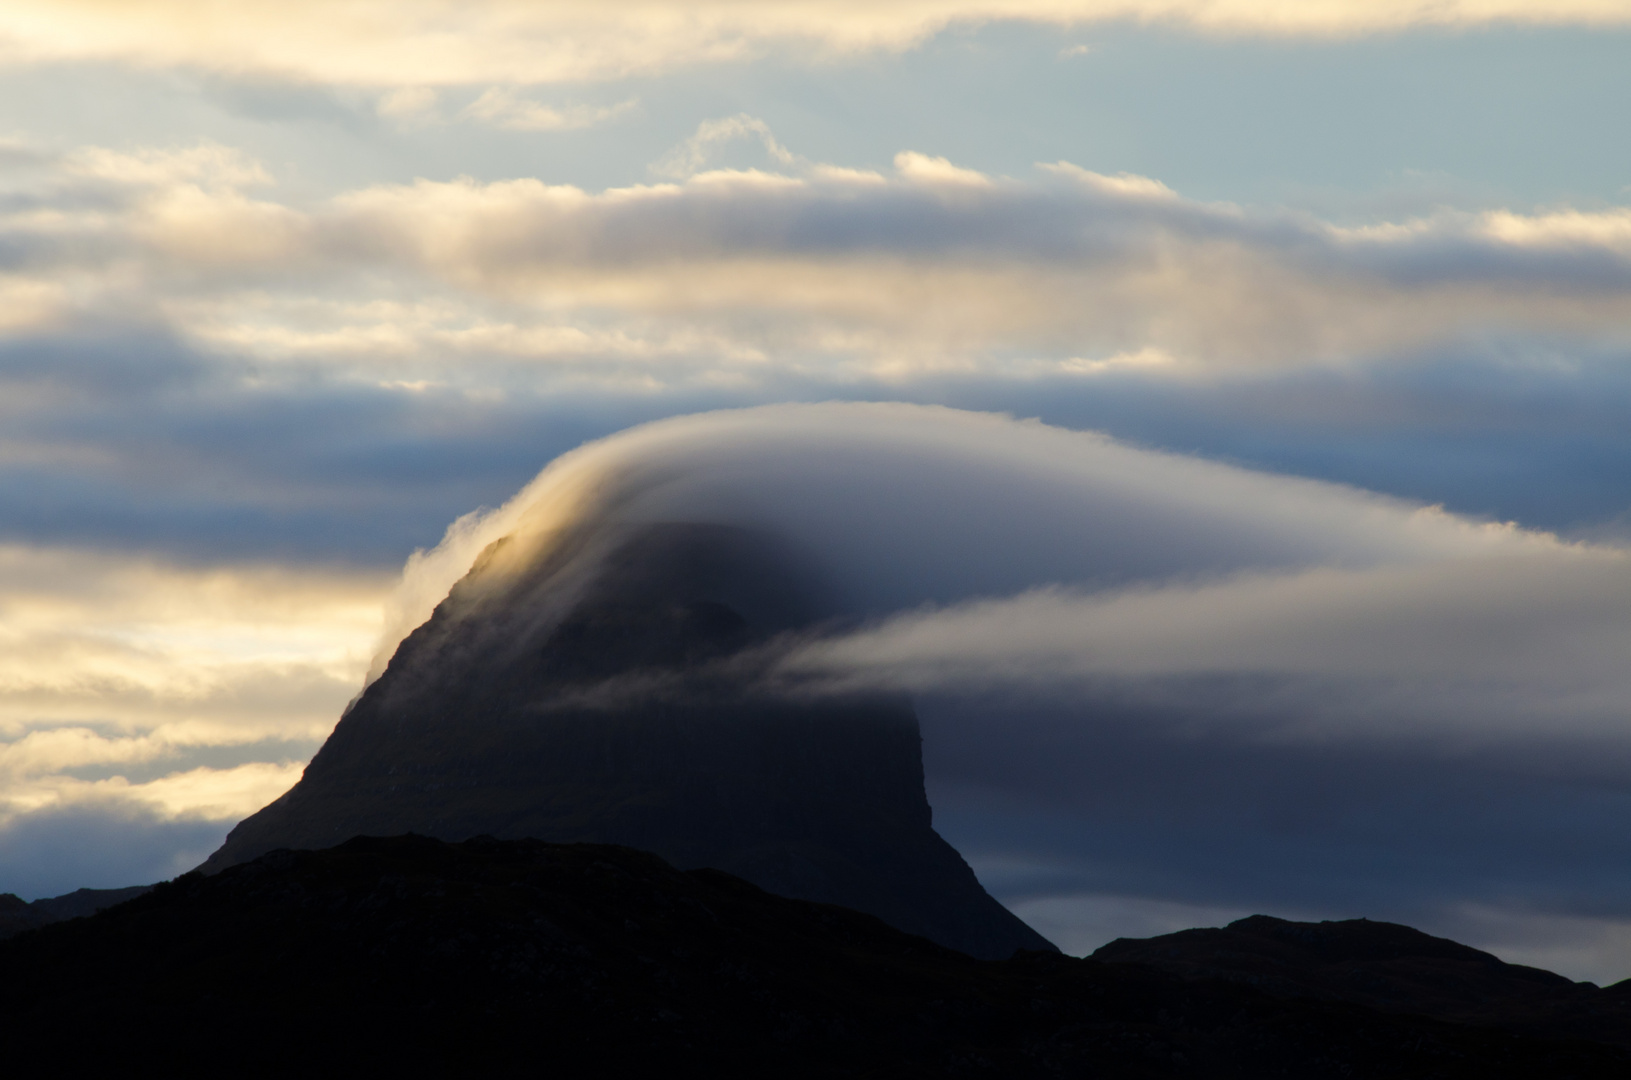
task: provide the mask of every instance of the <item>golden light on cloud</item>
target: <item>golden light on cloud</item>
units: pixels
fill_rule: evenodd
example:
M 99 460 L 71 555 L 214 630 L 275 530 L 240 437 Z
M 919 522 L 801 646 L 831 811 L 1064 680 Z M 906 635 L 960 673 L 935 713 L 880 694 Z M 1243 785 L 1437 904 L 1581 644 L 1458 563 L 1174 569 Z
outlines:
M 0 817 L 97 797 L 134 801 L 166 815 L 234 816 L 254 809 L 294 782 L 301 764 L 286 760 L 292 746 L 307 746 L 326 735 L 362 678 L 381 628 L 382 604 L 394 576 L 260 565 L 190 567 L 139 556 L 10 545 L 0 547 Z M 226 766 L 190 764 L 191 757 L 224 749 L 277 757 Z M 132 769 L 151 775 L 132 781 Z
M 170 816 L 193 815 L 215 819 L 230 819 L 251 813 L 277 798 L 299 779 L 303 764 L 298 762 L 280 763 L 256 762 L 228 769 L 200 768 L 174 774 L 143 784 L 129 786 L 123 793 L 128 797 L 150 804 Z
M 141 65 L 195 67 L 228 73 L 380 88 L 502 82 L 520 84 L 606 79 L 694 64 L 750 57 L 788 46 L 817 57 L 863 50 L 902 50 L 949 26 L 1016 20 L 1068 26 L 1115 20 L 1174 24 L 1209 32 L 1285 35 L 1350 35 L 1425 26 L 1462 27 L 1493 23 L 1604 25 L 1631 23 L 1631 5 L 1622 0 L 985 0 L 862 2 L 858 0 L 797 0 L 774 4 L 737 0 L 619 3 L 420 0 L 242 0 L 230 4 L 175 0 L 24 0 L 0 13 L 0 56 L 16 61 L 121 60 Z M 385 103 L 387 113 L 412 103 L 394 97 Z
M 1089 375 L 1138 367 L 1162 377 L 1331 364 L 1431 347 L 1495 320 L 1513 330 L 1610 340 L 1624 331 L 1631 301 L 1620 267 L 1631 254 L 1626 209 L 1456 212 L 1357 227 L 1191 199 L 1148 176 L 1100 174 L 1062 161 L 1041 166 L 1032 180 L 994 177 L 921 152 L 899 152 L 892 174 L 831 168 L 794 155 L 758 119 L 744 115 L 708 123 L 660 164 L 681 179 L 595 191 L 528 178 L 482 182 L 469 178 L 352 188 L 317 204 L 284 202 L 259 161 L 217 144 L 115 152 L 93 147 L 67 153 L 10 216 L 0 215 L 0 237 L 31 253 L 31 271 L 0 279 L 0 321 L 22 329 L 88 313 L 159 312 L 181 338 L 269 362 L 314 362 L 377 384 L 473 386 L 471 372 L 532 367 L 538 375 L 602 385 L 711 385 L 790 374 L 891 379 L 930 372 Z M 755 138 L 781 171 L 700 169 L 714 141 Z M 53 187 L 90 177 L 118 198 L 86 208 Z M 1560 280 L 1558 258 L 1579 263 Z
M 142 783 L 131 783 L 121 775 L 90 782 L 60 775 L 27 778 L 20 782 L 14 777 L 5 777 L 6 789 L 0 793 L 0 827 L 17 815 L 62 809 L 79 804 L 119 804 L 128 810 L 149 813 L 164 818 L 200 818 L 219 821 L 239 818 L 257 810 L 287 791 L 300 777 L 304 762 L 256 762 L 230 768 L 200 767 Z

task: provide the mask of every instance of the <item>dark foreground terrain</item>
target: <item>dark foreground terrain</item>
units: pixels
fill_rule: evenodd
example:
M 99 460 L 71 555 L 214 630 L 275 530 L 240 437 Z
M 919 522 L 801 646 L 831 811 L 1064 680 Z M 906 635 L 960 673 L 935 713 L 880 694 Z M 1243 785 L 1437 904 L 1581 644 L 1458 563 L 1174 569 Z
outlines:
M 69 919 L 84 917 L 147 893 L 152 886 L 133 886 L 128 888 L 105 889 L 83 888 L 65 895 L 26 902 L 11 893 L 0 894 L 0 940 L 25 931 Z
M 329 851 L 271 853 L 211 877 L 191 874 L 102 913 L 26 932 L 0 944 L 0 1034 L 9 1062 L 49 1062 L 48 1073 L 189 1067 L 227 1073 L 606 1076 L 1352 1077 L 1617 1077 L 1631 1076 L 1631 1054 L 1599 1039 L 1624 1030 L 1624 994 L 1596 989 L 1604 1018 L 1581 1039 L 1460 1024 L 1355 1004 L 1330 991 L 1211 978 L 1192 959 L 1181 972 L 1038 952 L 1003 961 L 977 961 L 846 909 L 777 897 L 715 870 L 677 871 L 656 857 L 622 847 L 478 839 L 456 844 L 415 837 L 355 840 Z M 1461 957 L 1504 979 L 1512 972 Z M 1377 948 L 1421 948 L 1411 939 Z M 1560 994 L 1578 989 L 1553 975 Z
M 1571 1037 L 1611 1043 L 1631 1052 L 1631 979 L 1603 989 L 1543 970 L 1505 963 L 1490 954 L 1404 926 L 1361 919 L 1304 924 L 1257 914 L 1218 929 L 1193 929 L 1149 939 L 1119 939 L 1094 952 L 1094 960 L 1143 964 L 1193 980 L 1224 979 L 1250 985 L 1279 997 L 1345 1001 L 1377 1009 L 1550 1037 Z

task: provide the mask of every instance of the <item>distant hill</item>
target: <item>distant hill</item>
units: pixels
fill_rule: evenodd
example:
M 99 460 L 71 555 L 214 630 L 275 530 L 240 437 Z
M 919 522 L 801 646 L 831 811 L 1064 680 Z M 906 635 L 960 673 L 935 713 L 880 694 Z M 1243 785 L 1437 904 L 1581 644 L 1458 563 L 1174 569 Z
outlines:
M 212 876 L 193 873 L 110 910 L 0 941 L 0 1032 L 10 1061 L 50 1062 L 53 1071 L 195 1069 L 242 1075 L 390 1074 L 703 1077 L 1298 1078 L 1602 1078 L 1631 1076 L 1631 1056 L 1615 1045 L 1545 1038 L 1386 1012 L 1343 1001 L 1269 994 L 1234 981 L 1177 976 L 1146 966 L 1031 952 L 1003 961 L 978 961 L 844 908 L 775 897 L 717 870 L 678 871 L 654 856 L 612 846 L 399 837 L 355 840 L 327 851 L 270 853 Z
M 1279 997 L 1350 1002 L 1385 1011 L 1414 1014 L 1537 1034 L 1578 1037 L 1612 1043 L 1631 1051 L 1631 979 L 1603 989 L 1535 968 L 1504 963 L 1490 954 L 1401 925 L 1361 919 L 1307 923 L 1256 915 L 1217 929 L 1194 929 L 1148 939 L 1119 939 L 1096 950 L 1094 960 L 1139 963 L 1189 979 L 1230 980 Z
M 145 885 L 111 889 L 83 888 L 61 896 L 27 902 L 10 893 L 0 894 L 0 939 L 59 921 L 86 916 L 144 894 L 153 887 Z

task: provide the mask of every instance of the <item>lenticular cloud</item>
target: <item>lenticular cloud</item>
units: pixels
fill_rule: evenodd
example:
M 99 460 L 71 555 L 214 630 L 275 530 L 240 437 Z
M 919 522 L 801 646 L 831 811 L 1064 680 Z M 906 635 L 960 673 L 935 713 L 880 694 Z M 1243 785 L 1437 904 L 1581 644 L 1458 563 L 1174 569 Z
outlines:
M 901 405 L 829 404 L 767 407 L 683 417 L 639 427 L 562 456 L 505 507 L 456 522 L 439 549 L 414 557 L 401 589 L 386 652 L 436 604 L 484 547 L 505 536 L 518 540 L 507 557 L 525 562 L 573 530 L 601 524 L 686 520 L 769 530 L 801 546 L 829 577 L 831 608 L 853 629 L 793 648 L 782 670 L 925 689 L 991 683 L 1042 685 L 1085 678 L 1280 673 L 1301 677 L 1568 681 L 1576 710 L 1595 694 L 1610 711 L 1627 701 L 1619 672 L 1630 628 L 1631 566 L 1622 550 L 1565 543 L 1548 534 L 1468 519 L 1352 489 L 1135 448 L 1102 436 L 992 415 Z
M 1631 805 L 1631 557 L 1619 548 L 1574 544 L 1511 524 L 1481 522 L 1345 487 L 1236 468 L 1007 417 L 901 405 L 823 404 L 709 413 L 642 426 L 563 455 L 505 507 L 456 522 L 441 546 L 409 563 L 381 660 L 494 541 L 508 536 L 502 557 L 521 567 L 584 529 L 659 521 L 709 522 L 771 531 L 800 548 L 825 575 L 830 622 L 780 642 L 763 672 L 797 694 L 869 686 L 913 691 L 924 719 L 926 774 L 939 825 L 1010 903 L 1050 892 L 1140 897 L 1292 913 L 1393 917 L 1475 937 L 1454 913 L 1520 910 L 1542 918 L 1631 918 L 1631 847 L 1617 825 Z
M 1351 489 L 1130 447 L 1102 436 L 997 416 L 901 405 L 772 406 L 686 417 L 639 427 L 564 455 L 504 508 L 457 522 L 440 547 L 410 563 L 381 661 L 493 540 L 514 538 L 506 558 L 525 563 L 574 530 L 606 524 L 675 520 L 736 525 L 774 532 L 803 548 L 828 576 L 831 608 L 850 630 L 792 645 L 778 670 L 809 682 L 869 683 L 925 691 L 1005 686 L 1042 694 L 1093 682 L 1252 675 L 1321 683 L 1320 702 L 1297 719 L 1342 717 L 1347 731 L 1397 731 L 1430 722 L 1509 728 L 1531 722 L 1611 725 L 1631 700 L 1625 661 L 1631 641 L 1631 565 L 1622 550 L 1565 543 L 1548 534 L 1467 519 Z M 1411 716 L 1383 705 L 1410 687 Z

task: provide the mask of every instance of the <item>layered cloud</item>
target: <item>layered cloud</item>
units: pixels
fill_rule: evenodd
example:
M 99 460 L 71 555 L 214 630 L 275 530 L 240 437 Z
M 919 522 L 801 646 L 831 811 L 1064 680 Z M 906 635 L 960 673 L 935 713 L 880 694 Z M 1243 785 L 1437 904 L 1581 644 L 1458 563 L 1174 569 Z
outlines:
M 902 615 L 853 636 L 804 648 L 788 662 L 793 671 L 837 674 L 844 681 L 918 690 L 1052 686 L 1057 694 L 1102 682 L 1251 677 L 1279 682 L 1274 710 L 1304 734 L 1342 735 L 1475 733 L 1481 737 L 1528 728 L 1542 714 L 1555 731 L 1565 724 L 1614 736 L 1622 734 L 1624 702 L 1631 701 L 1631 675 L 1620 675 L 1628 647 L 1625 612 L 1631 609 L 1630 563 L 1619 549 L 1564 548 L 1407 568 L 1323 569 L 1280 575 L 1247 574 L 1221 582 L 1084 594 L 1047 587 L 1010 599 L 973 601 L 943 610 Z
M 202 345 L 274 360 L 322 357 L 405 381 L 447 380 L 474 358 L 540 364 L 553 376 L 616 385 L 643 378 L 666 386 L 799 378 L 900 378 L 937 372 L 1032 377 L 1130 370 L 1178 376 L 1351 364 L 1476 345 L 1517 360 L 1559 346 L 1579 353 L 1624 348 L 1631 319 L 1631 210 L 1444 212 L 1425 218 L 1350 228 L 1304 215 L 1190 201 L 1149 177 L 1108 176 L 1060 162 L 1025 180 L 985 176 L 941 159 L 903 151 L 890 175 L 803 163 L 750 116 L 704 128 L 663 167 L 685 174 L 718 137 L 759 136 L 786 172 L 714 171 L 667 183 L 591 192 L 532 179 L 375 185 L 308 205 L 280 202 L 261 165 L 216 144 L 127 154 L 91 148 L 63 155 L 45 179 L 20 183 L 0 221 L 0 321 L 20 332 L 102 317 L 155 319 Z
M 905 49 L 948 27 L 1015 21 L 1071 27 L 1113 21 L 1173 24 L 1212 33 L 1327 36 L 1383 32 L 1415 27 L 1469 27 L 1495 23 L 1613 25 L 1631 22 L 1631 11 L 1621 0 L 1347 0 L 1310 4 L 1265 0 L 962 0 L 958 2 L 806 0 L 768 5 L 739 0 L 597 4 L 493 0 L 455 4 L 445 0 L 240 3 L 217 13 L 180 0 L 76 1 L 12 5 L 0 21 L 0 46 L 13 61 L 88 59 L 199 68 L 296 80 L 383 87 L 502 82 L 519 84 L 614 78 L 703 63 L 742 59 L 789 47 L 814 56 Z
M 289 787 L 356 687 L 378 625 L 384 576 L 250 564 L 189 567 L 147 557 L 13 545 L 0 548 L 0 815 L 0 868 L 12 873 L 10 850 L 50 823 L 97 818 L 166 833 L 218 832 Z M 82 884 L 117 885 L 103 869 Z M 52 876 L 36 865 L 24 873 L 43 883 Z M 155 866 L 168 867 L 168 856 L 160 850 Z

